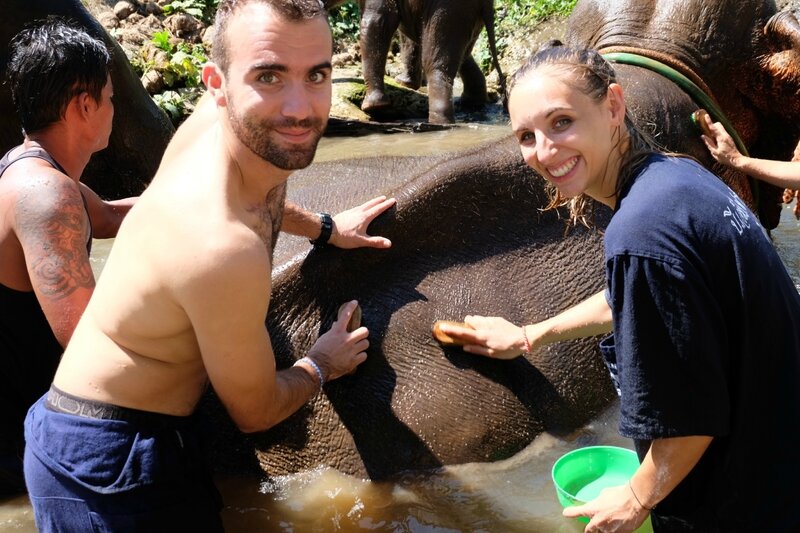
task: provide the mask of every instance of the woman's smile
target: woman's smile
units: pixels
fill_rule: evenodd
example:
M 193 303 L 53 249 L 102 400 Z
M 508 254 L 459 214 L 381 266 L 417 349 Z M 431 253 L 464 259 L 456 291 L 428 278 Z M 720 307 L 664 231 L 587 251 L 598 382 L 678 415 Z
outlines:
M 557 179 L 562 178 L 568 175 L 576 166 L 578 162 L 578 156 L 573 156 L 560 165 L 555 167 L 547 167 L 547 171 L 552 177 Z

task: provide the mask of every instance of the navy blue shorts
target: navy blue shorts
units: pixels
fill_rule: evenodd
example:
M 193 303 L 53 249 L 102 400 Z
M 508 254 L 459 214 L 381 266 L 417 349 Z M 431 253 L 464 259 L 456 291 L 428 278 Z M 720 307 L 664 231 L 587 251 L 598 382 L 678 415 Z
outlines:
M 24 462 L 25 478 L 39 532 L 79 532 L 224 531 L 219 514 L 223 503 L 203 462 L 188 419 L 109 406 L 116 410 L 145 414 L 133 420 L 92 418 L 91 413 L 78 415 L 55 411 L 45 403 L 46 395 L 32 406 L 25 421 L 26 444 Z

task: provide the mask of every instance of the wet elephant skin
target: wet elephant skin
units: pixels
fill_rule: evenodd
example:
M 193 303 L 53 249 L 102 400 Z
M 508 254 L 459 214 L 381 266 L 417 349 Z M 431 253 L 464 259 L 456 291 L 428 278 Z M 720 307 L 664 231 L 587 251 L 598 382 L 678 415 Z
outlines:
M 200 415 L 213 420 L 212 462 L 222 471 L 285 474 L 325 465 L 353 475 L 381 479 L 405 470 L 433 468 L 448 464 L 501 459 L 520 451 L 541 431 L 568 432 L 590 420 L 615 397 L 596 346 L 597 339 L 559 343 L 512 361 L 491 360 L 440 347 L 430 336 L 435 319 L 461 318 L 468 313 L 500 315 L 518 323 L 536 321 L 579 301 L 602 288 L 601 232 L 577 228 L 565 234 L 565 222 L 555 211 L 541 212 L 545 202 L 541 181 L 523 164 L 514 138 L 450 156 L 377 158 L 315 165 L 290 177 L 290 197 L 312 208 L 352 206 L 356 189 L 377 193 L 370 183 L 402 182 L 393 192 L 399 205 L 375 221 L 369 231 L 388 236 L 393 242 L 392 250 L 362 250 L 314 249 L 283 261 L 273 272 L 274 287 L 267 324 L 279 368 L 286 368 L 308 351 L 317 335 L 328 328 L 341 301 L 359 299 L 371 342 L 367 360 L 353 375 L 326 384 L 324 392 L 305 408 L 267 432 L 243 436 L 228 423 L 219 431 L 224 413 L 213 397 L 205 399 Z M 278 249 L 276 257 L 291 257 L 291 253 Z

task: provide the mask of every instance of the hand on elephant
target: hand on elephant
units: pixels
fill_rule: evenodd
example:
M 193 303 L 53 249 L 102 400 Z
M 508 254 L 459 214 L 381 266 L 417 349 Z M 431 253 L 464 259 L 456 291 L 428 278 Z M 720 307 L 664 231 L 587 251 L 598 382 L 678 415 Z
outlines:
M 704 114 L 703 119 L 705 122 L 706 128 L 712 135 L 704 134 L 700 137 L 706 145 L 710 153 L 715 160 L 722 164 L 730 167 L 737 168 L 738 160 L 742 155 L 737 148 L 734 140 L 728 133 L 720 122 L 713 122 L 708 114 Z
M 348 249 L 362 247 L 389 248 L 392 242 L 388 239 L 380 236 L 370 236 L 367 232 L 368 225 L 378 216 L 396 203 L 396 199 L 380 196 L 368 201 L 361 205 L 342 212 L 333 217 L 334 225 L 333 231 L 329 240 L 331 244 L 340 248 Z
M 464 344 L 464 351 L 471 353 L 499 359 L 513 359 L 525 351 L 525 341 L 523 329 L 500 317 L 488 317 L 467 315 L 465 322 L 469 327 L 464 327 L 447 322 L 442 322 L 439 327 L 442 332 Z
M 368 338 L 369 330 L 365 327 L 359 327 L 352 332 L 347 331 L 348 324 L 358 305 L 354 300 L 347 303 L 341 311 L 338 318 L 327 332 L 320 336 L 310 350 L 308 357 L 318 364 L 322 371 L 325 382 L 330 381 L 354 372 L 359 364 L 366 360 L 366 350 L 369 345 Z
M 649 513 L 634 498 L 632 492 L 627 485 L 612 487 L 603 490 L 597 498 L 583 505 L 568 507 L 563 511 L 562 515 L 569 518 L 588 517 L 590 521 L 584 532 L 603 532 L 626 533 L 636 530 L 645 520 Z

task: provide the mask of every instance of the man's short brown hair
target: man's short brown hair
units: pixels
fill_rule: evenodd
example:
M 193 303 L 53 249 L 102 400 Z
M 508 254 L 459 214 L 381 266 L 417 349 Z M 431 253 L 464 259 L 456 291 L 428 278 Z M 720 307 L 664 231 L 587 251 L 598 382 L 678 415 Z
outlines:
M 322 17 L 328 22 L 327 12 L 321 0 L 220 0 L 214 23 L 214 34 L 212 48 L 212 59 L 223 72 L 227 74 L 230 60 L 226 35 L 228 23 L 234 13 L 249 3 L 256 2 L 267 5 L 281 17 L 290 21 L 302 21 Z

